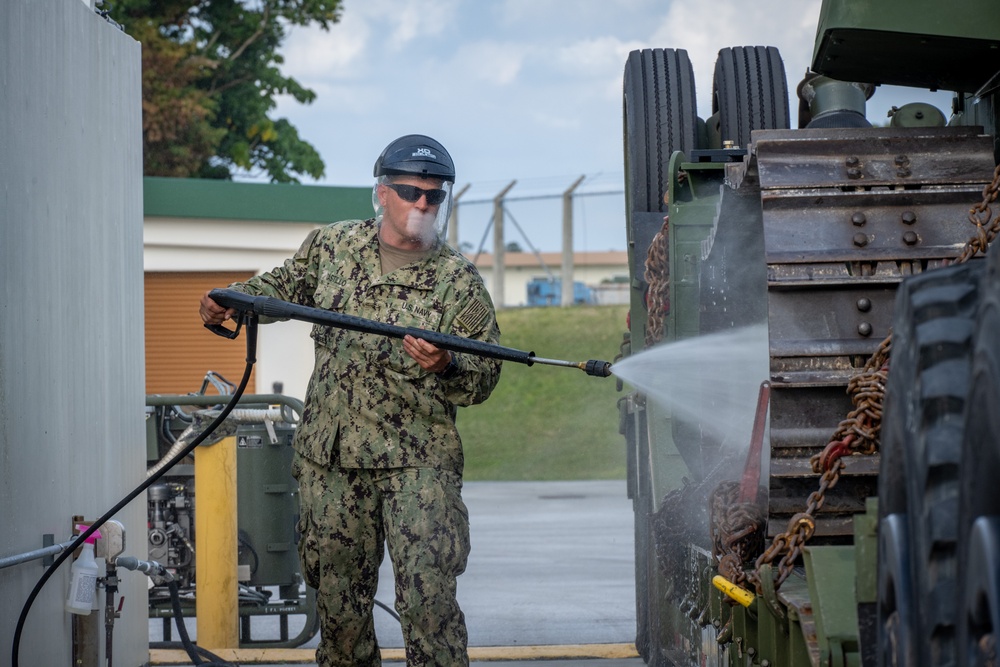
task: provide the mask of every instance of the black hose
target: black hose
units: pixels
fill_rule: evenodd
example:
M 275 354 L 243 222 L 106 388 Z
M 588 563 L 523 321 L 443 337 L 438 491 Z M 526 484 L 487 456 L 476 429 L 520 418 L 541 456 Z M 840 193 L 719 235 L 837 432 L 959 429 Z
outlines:
M 237 538 L 238 544 L 244 546 L 250 553 L 253 558 L 253 563 L 250 569 L 251 576 L 252 575 L 256 574 L 259 566 L 259 556 L 250 541 L 249 536 L 245 530 L 239 530 Z
M 206 667 L 235 667 L 230 663 L 226 662 L 221 658 L 207 650 L 192 643 L 189 636 L 184 622 L 182 608 L 180 602 L 178 583 L 172 579 L 167 585 L 170 592 L 171 603 L 174 614 L 175 623 L 183 646 L 193 664 Z M 205 656 L 210 662 L 204 662 L 200 657 Z
M 62 563 L 95 532 L 105 523 L 189 454 L 222 424 L 235 407 L 244 392 L 256 360 L 257 328 L 258 319 L 256 313 L 245 313 L 247 333 L 247 350 L 245 371 L 237 390 L 215 420 L 205 430 L 155 474 L 147 478 L 75 539 L 69 548 L 59 555 L 38 581 L 29 595 L 20 613 L 13 638 L 11 667 L 19 667 L 19 647 L 25 621 L 32 605 L 43 587 Z
M 377 599 L 374 600 L 375 605 L 376 605 L 384 610 L 393 618 L 398 622 L 401 621 L 400 616 L 390 607 Z

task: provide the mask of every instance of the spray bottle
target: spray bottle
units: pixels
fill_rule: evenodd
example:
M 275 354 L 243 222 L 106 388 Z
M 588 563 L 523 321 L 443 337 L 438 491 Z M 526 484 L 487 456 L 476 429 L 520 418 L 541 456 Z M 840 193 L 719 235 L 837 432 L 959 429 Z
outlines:
M 89 615 L 93 607 L 96 596 L 96 586 L 99 570 L 94 555 L 95 542 L 101 536 L 99 531 L 96 531 L 86 539 L 79 557 L 72 563 L 70 585 L 65 607 L 68 612 L 83 615 Z M 90 527 L 83 525 L 78 525 L 76 530 L 85 531 Z

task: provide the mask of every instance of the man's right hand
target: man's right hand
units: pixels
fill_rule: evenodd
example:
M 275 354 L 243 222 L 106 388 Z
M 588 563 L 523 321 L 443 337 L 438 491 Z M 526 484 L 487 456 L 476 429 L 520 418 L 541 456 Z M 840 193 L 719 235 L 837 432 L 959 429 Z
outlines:
M 200 303 L 199 313 L 202 319 L 205 324 L 218 325 L 232 318 L 237 310 L 232 308 L 227 309 L 217 304 L 214 300 L 209 297 L 210 290 L 205 292 L 201 298 Z

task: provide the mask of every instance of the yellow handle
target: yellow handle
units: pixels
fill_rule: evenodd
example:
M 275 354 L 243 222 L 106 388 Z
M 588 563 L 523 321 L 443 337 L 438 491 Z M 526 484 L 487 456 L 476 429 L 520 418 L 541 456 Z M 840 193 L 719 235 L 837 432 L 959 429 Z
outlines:
M 749 591 L 729 581 L 720 575 L 715 575 L 712 581 L 714 586 L 744 607 L 749 607 L 755 598 L 755 595 Z

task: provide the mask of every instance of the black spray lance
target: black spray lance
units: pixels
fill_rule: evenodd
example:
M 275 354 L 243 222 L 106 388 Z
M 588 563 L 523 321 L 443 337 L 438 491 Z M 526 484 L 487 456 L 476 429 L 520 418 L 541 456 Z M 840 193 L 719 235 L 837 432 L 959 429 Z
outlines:
M 208 296 L 223 308 L 234 309 L 242 313 L 252 312 L 259 315 L 277 319 L 293 319 L 320 325 L 400 339 L 407 335 L 425 340 L 442 349 L 531 365 L 535 363 L 577 368 L 592 376 L 606 377 L 611 375 L 611 362 L 596 360 L 574 362 L 536 357 L 533 352 L 528 352 L 454 335 L 411 327 L 392 325 L 322 309 L 286 302 L 272 297 L 252 296 L 231 289 L 213 289 Z M 243 317 L 238 317 L 235 332 L 220 325 L 205 325 L 215 333 L 228 338 L 235 338 L 239 332 Z

